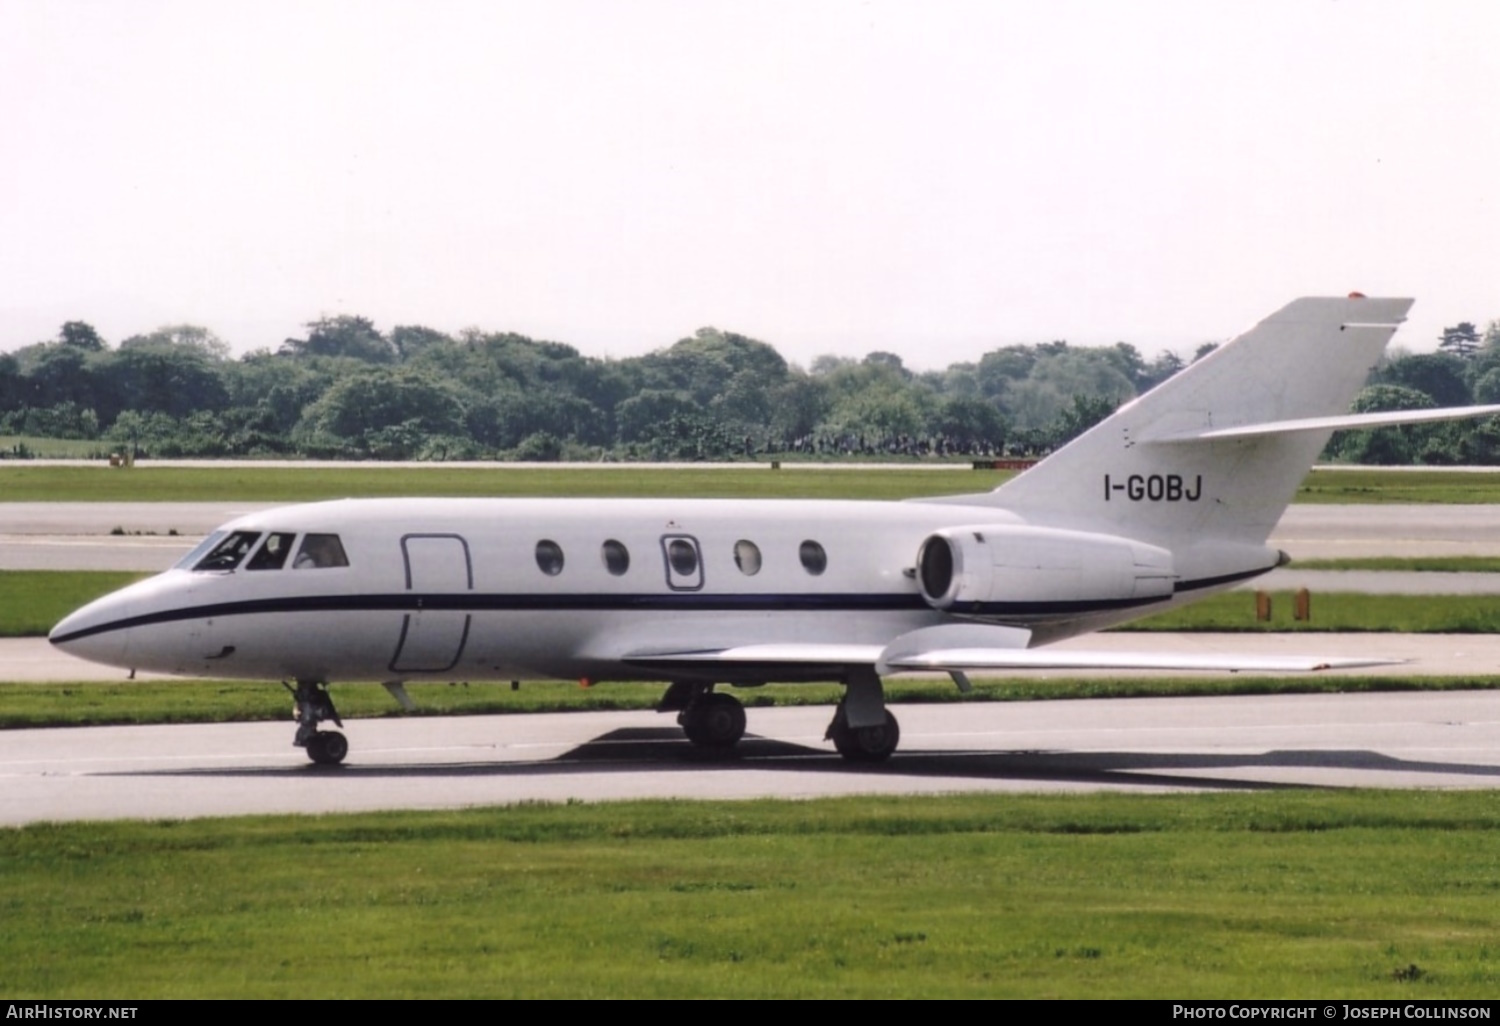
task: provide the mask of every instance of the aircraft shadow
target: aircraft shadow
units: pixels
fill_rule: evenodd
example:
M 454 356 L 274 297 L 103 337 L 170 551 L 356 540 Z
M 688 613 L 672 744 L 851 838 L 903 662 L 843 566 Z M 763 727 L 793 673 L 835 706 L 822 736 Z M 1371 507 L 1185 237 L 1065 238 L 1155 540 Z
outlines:
M 1453 762 L 1404 760 L 1368 750 L 1277 750 L 1255 753 L 1216 754 L 1204 753 L 1014 750 L 927 751 L 903 749 L 882 765 L 852 765 L 828 749 L 748 735 L 732 753 L 707 753 L 689 744 L 676 727 L 615 729 L 551 758 L 537 760 L 400 764 L 363 763 L 356 752 L 351 763 L 336 767 L 296 766 L 196 768 L 124 771 L 107 775 L 128 776 L 220 778 L 302 778 L 311 773 L 349 780 L 586 775 L 604 772 L 701 773 L 762 771 L 894 777 L 1095 784 L 1122 787 L 1249 790 L 1355 786 L 1267 780 L 1235 775 L 1238 771 L 1319 770 L 1471 776 L 1500 779 L 1500 766 Z

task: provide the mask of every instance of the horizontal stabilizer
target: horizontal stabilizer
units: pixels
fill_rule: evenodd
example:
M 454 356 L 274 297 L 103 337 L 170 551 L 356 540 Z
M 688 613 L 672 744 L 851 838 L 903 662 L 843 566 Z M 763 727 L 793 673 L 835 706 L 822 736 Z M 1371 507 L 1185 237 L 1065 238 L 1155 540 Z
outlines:
M 1500 415 L 1500 405 L 1473 406 L 1341 415 L 1257 423 L 1218 429 L 1209 428 L 1154 436 L 1147 432 L 1139 439 L 1144 442 L 1160 443 L 1222 440 L 1284 434 L 1341 430 L 1365 430 L 1384 427 Z

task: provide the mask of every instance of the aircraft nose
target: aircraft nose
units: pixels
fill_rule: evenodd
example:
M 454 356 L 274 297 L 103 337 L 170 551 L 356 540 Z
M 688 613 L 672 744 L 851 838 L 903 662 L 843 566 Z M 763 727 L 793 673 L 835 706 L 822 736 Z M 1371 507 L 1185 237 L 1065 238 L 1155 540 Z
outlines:
M 129 654 L 130 629 L 121 623 L 116 606 L 108 597 L 85 606 L 69 615 L 52 628 L 48 636 L 49 642 L 56 648 L 70 655 L 98 663 L 130 669 Z

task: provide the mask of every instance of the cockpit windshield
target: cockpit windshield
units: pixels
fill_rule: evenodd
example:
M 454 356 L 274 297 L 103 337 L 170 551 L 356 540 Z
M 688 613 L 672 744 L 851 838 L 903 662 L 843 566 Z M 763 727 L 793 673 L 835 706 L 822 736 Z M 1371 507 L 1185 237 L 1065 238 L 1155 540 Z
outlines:
M 221 530 L 213 532 L 206 537 L 188 553 L 173 565 L 173 569 L 189 570 L 195 568 L 197 564 L 206 554 L 214 549 L 226 536 L 227 532 Z
M 284 532 L 273 532 L 267 536 L 266 540 L 245 565 L 247 570 L 279 570 L 284 566 L 291 551 L 292 545 L 296 537 L 294 533 Z
M 229 571 L 235 569 L 250 551 L 261 536 L 260 532 L 250 531 L 236 531 L 225 537 L 215 546 L 192 568 L 196 571 Z

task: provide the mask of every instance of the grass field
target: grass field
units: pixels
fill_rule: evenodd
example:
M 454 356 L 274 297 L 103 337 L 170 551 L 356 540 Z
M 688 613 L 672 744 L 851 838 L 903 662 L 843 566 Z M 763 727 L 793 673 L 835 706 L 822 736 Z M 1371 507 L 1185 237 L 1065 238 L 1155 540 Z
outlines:
M 294 469 L 238 467 L 231 463 L 212 468 L 32 467 L 0 463 L 0 494 L 4 501 L 213 501 L 231 500 L 296 502 L 345 497 L 418 496 L 525 496 L 640 497 L 689 495 L 704 498 L 829 498 L 896 499 L 991 490 L 1010 473 L 967 468 L 894 470 L 884 469 L 771 470 L 763 465 L 731 469 L 704 468 L 534 467 L 454 468 L 445 466 Z
M 1314 559 L 1295 559 L 1292 566 L 1297 570 L 1462 573 L 1500 573 L 1500 557 L 1468 556 L 1424 556 L 1420 557 L 1381 557 Z
M 0 571 L 0 637 L 43 636 L 65 615 L 94 599 L 147 576 L 141 573 L 92 571 Z
M 1311 596 L 1311 619 L 1297 622 L 1294 618 L 1294 595 L 1289 591 L 1271 592 L 1272 618 L 1265 622 L 1255 620 L 1255 597 L 1251 591 L 1234 591 L 1214 595 L 1180 609 L 1152 616 L 1117 629 L 1129 631 L 1378 632 L 1477 634 L 1500 632 L 1500 595 L 1419 595 L 1318 592 Z
M 1294 500 L 1300 503 L 1457 504 L 1500 503 L 1500 471 L 1460 472 L 1442 471 L 1360 469 L 1356 470 L 1314 470 L 1304 481 Z
M 1500 985 L 1500 943 L 1494 924 L 1500 808 L 1488 793 L 1329 793 L 1285 791 L 1193 796 L 973 796 L 730 803 L 672 802 L 516 807 L 447 812 L 210 821 L 45 825 L 0 831 L 0 987 L 9 999 L 280 997 L 1042 997 L 1491 999 Z
M 0 501 L 305 501 L 343 497 L 417 495 L 444 496 L 662 496 L 893 499 L 989 491 L 1013 474 L 1007 471 L 976 471 L 960 465 L 950 469 L 769 469 L 757 464 L 728 470 L 703 468 L 531 467 L 456 468 L 439 464 L 417 467 L 294 468 L 286 469 L 238 466 L 230 461 L 213 468 L 138 467 L 113 470 L 103 465 L 84 467 L 32 466 L 19 462 L 0 462 Z M 1452 473 L 1431 471 L 1319 470 L 1309 474 L 1295 501 L 1317 503 L 1500 503 L 1500 472 Z

